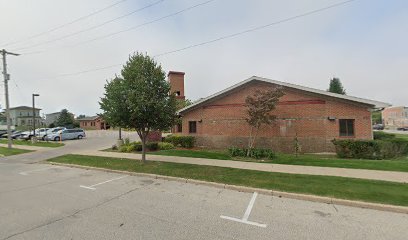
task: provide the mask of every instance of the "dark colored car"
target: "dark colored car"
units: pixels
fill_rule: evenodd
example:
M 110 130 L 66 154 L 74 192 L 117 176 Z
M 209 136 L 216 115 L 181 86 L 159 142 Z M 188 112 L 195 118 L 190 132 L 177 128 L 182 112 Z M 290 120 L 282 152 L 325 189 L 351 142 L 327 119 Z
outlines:
M 373 129 L 376 130 L 384 130 L 384 125 L 382 124 L 375 124 L 374 126 L 373 124 Z
M 401 128 L 397 128 L 397 130 L 402 131 L 408 131 L 408 127 L 399 127 Z

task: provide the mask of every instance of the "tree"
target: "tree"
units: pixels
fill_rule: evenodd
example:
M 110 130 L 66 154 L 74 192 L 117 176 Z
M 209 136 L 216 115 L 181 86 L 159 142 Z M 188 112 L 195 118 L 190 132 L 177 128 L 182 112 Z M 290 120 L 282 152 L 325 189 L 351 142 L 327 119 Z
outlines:
M 81 119 L 87 117 L 85 115 L 81 114 L 79 115 L 78 115 L 77 119 Z
M 339 78 L 332 78 L 330 81 L 329 89 L 327 91 L 329 92 L 336 93 L 344 95 L 346 95 L 346 92 Z
M 383 123 L 382 118 L 382 112 L 380 111 L 376 111 L 372 112 L 372 124 L 381 124 Z
M 192 101 L 188 99 L 177 99 L 177 110 L 184 108 L 192 104 Z
M 246 120 L 251 127 L 248 146 L 248 150 L 247 155 L 249 155 L 255 143 L 256 138 L 260 128 L 263 124 L 268 125 L 272 124 L 275 120 L 276 116 L 270 113 L 275 109 L 280 97 L 284 95 L 283 89 L 278 87 L 268 90 L 257 90 L 253 95 L 246 97 L 247 116 Z
M 66 109 L 62 109 L 58 118 L 55 122 L 55 125 L 60 126 L 73 126 L 74 122 L 74 119 L 72 114 Z
M 161 131 L 169 128 L 174 125 L 176 118 L 176 99 L 174 94 L 170 94 L 170 86 L 166 79 L 166 75 L 160 66 L 150 56 L 139 53 L 136 53 L 129 57 L 121 72 L 121 77 L 116 77 L 105 85 L 105 92 L 103 97 L 100 102 L 100 106 L 103 111 L 102 117 L 113 126 L 125 128 L 131 128 L 136 130 L 142 142 L 142 162 L 145 162 L 146 145 L 147 137 L 150 131 Z

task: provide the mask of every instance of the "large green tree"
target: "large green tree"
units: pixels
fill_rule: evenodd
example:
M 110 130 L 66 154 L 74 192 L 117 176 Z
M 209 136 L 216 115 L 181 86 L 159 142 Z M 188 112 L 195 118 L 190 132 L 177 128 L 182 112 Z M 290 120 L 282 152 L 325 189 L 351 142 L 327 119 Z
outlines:
M 100 106 L 103 111 L 102 115 L 107 122 L 113 126 L 125 128 L 131 128 L 136 130 L 142 142 L 142 162 L 146 162 L 146 143 L 149 132 L 157 130 L 161 131 L 168 129 L 175 124 L 176 116 L 176 99 L 174 94 L 170 94 L 170 86 L 166 79 L 166 75 L 161 66 L 149 56 L 141 53 L 135 53 L 128 59 L 121 72 L 121 77 L 116 77 L 105 85 L 105 93 L 100 102 Z
M 329 89 L 327 91 L 329 92 L 336 93 L 344 95 L 346 94 L 346 92 L 339 78 L 332 78 L 330 81 Z
M 74 124 L 74 119 L 73 114 L 72 114 L 66 109 L 62 109 L 58 118 L 55 122 L 56 127 L 57 126 L 72 127 Z

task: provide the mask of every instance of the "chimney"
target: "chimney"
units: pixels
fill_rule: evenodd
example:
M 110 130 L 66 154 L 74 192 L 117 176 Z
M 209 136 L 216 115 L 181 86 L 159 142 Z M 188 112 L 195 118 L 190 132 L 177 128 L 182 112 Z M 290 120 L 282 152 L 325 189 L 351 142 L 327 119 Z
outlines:
M 168 74 L 168 80 L 170 84 L 171 88 L 171 93 L 175 93 L 177 99 L 185 99 L 184 90 L 184 77 L 185 73 L 184 72 L 170 71 Z

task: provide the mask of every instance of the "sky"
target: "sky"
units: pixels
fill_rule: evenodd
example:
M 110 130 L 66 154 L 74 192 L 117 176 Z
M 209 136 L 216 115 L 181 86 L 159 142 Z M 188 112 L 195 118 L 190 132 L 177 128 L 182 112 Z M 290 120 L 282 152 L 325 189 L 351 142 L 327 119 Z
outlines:
M 8 56 L 10 106 L 32 105 L 31 95 L 38 92 L 35 105 L 43 109 L 41 113 L 52 113 L 65 108 L 76 114 L 94 115 L 101 112 L 98 102 L 103 95 L 105 82 L 120 74 L 121 68 L 131 54 L 138 51 L 154 56 L 286 19 L 338 3 L 343 0 L 120 0 L 0 0 L 0 49 L 20 53 L 20 56 Z M 185 71 L 185 94 L 188 99 L 195 100 L 222 90 L 252 76 L 258 76 L 325 90 L 331 77 L 339 77 L 349 95 L 387 102 L 396 106 L 408 104 L 408 0 L 356 0 L 343 5 L 274 25 L 255 31 L 154 58 L 167 71 Z M 5 108 L 4 87 L 1 83 L 0 90 L 0 106 Z

